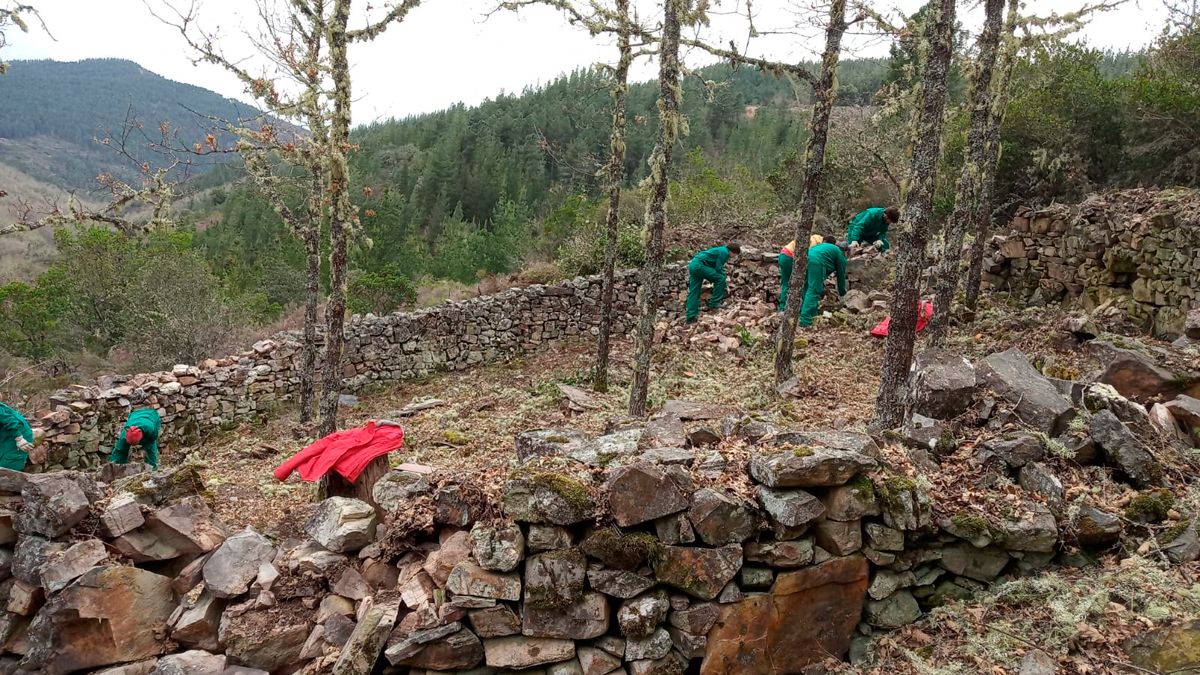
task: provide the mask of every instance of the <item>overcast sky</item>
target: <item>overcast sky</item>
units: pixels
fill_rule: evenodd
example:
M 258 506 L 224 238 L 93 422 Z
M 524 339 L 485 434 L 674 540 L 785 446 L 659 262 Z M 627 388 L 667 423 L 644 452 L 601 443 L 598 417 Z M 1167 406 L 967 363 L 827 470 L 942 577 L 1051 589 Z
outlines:
M 355 93 L 354 124 L 442 109 L 457 102 L 475 104 L 502 91 L 517 92 L 527 86 L 547 82 L 562 73 L 612 58 L 610 45 L 566 24 L 558 13 L 547 8 L 527 8 L 518 15 L 506 11 L 487 17 L 485 12 L 496 0 L 427 0 L 401 24 L 393 27 L 372 43 L 351 46 L 351 61 Z M 178 33 L 157 21 L 146 6 L 162 9 L 167 1 L 182 3 L 188 0 L 39 0 L 35 3 L 54 39 L 35 28 L 29 35 L 10 34 L 5 59 L 46 58 L 65 61 L 103 57 L 127 58 L 164 77 L 209 88 L 228 96 L 246 99 L 242 86 L 214 65 L 192 65 L 190 52 Z M 1156 37 L 1164 17 L 1158 0 L 1129 0 L 1121 7 L 1093 18 L 1079 38 L 1092 44 L 1117 49 L 1138 48 Z M 256 26 L 252 0 L 203 0 L 198 12 L 203 26 L 219 34 L 229 56 L 253 58 L 245 33 Z M 792 60 L 809 59 L 822 46 L 818 31 L 809 26 L 803 33 L 755 39 L 749 46 L 749 52 Z M 757 28 L 763 30 L 796 25 L 793 0 L 755 0 Z M 744 17 L 716 16 L 704 38 L 721 45 L 732 39 L 744 46 L 747 32 Z M 848 52 L 858 56 L 885 55 L 888 47 L 879 37 L 855 36 L 847 40 Z M 1039 14 L 1071 11 L 1082 0 L 1033 0 L 1028 3 Z M 977 27 L 982 9 L 974 3 L 960 2 L 960 21 L 968 28 Z M 922 4 L 921 0 L 896 0 L 875 5 L 878 10 L 911 13 Z M 637 79 L 653 77 L 654 64 L 644 63 L 634 72 Z M 694 53 L 688 55 L 689 64 L 700 65 L 713 60 Z M 740 0 L 722 0 L 727 10 Z M 384 6 L 384 0 L 355 4 Z M 355 18 L 360 25 L 367 16 L 360 11 Z M 654 6 L 652 0 L 638 1 L 646 8 Z

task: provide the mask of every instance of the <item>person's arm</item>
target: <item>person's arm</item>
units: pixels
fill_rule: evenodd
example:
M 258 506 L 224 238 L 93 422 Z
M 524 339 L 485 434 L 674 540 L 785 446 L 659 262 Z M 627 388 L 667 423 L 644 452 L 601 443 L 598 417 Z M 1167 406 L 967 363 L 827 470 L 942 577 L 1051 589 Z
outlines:
M 123 428 L 119 434 L 118 438 L 111 451 L 109 457 L 109 462 L 122 463 L 128 461 L 128 457 L 129 445 L 125 438 L 125 433 Z
M 853 243 L 858 242 L 861 238 L 864 224 L 860 213 L 850 221 L 848 231 L 848 243 Z
M 845 296 L 848 290 L 847 286 L 846 269 L 847 262 L 845 256 L 839 250 L 835 260 L 835 270 L 837 282 L 837 287 L 839 296 Z

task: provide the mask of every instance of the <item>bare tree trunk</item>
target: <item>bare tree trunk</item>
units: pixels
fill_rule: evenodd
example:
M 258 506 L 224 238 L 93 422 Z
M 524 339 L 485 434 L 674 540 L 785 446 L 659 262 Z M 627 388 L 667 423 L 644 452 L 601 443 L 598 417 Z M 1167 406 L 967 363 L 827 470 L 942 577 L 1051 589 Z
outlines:
M 915 344 L 921 272 L 924 266 L 932 216 L 932 203 L 947 94 L 947 77 L 953 53 L 952 43 L 956 0 L 934 0 L 923 30 L 924 52 L 920 104 L 914 129 L 912 157 L 897 254 L 897 266 L 890 307 L 891 318 L 873 421 L 875 428 L 894 428 L 903 421 L 907 381 Z
M 776 339 L 775 377 L 777 386 L 793 376 L 792 363 L 796 328 L 802 303 L 807 263 L 807 242 L 813 227 L 822 177 L 831 114 L 837 91 L 836 73 L 842 37 L 846 29 L 845 12 L 846 0 L 834 0 L 831 4 L 820 78 L 814 87 L 815 102 L 806 146 L 804 184 L 796 221 L 794 263 L 792 278 L 787 298 L 786 311 L 778 329 Z
M 645 264 L 642 269 L 638 297 L 639 314 L 636 338 L 635 369 L 629 402 L 629 414 L 634 417 L 644 417 L 647 411 L 647 400 L 656 323 L 659 305 L 657 288 L 664 260 L 663 236 L 666 220 L 666 204 L 668 189 L 668 172 L 681 124 L 679 109 L 679 78 L 680 14 L 687 9 L 686 0 L 665 0 L 663 32 L 660 48 L 660 76 L 659 121 L 657 142 L 649 162 L 650 170 L 651 192 L 645 215 L 645 223 L 647 239 Z
M 343 330 L 346 308 L 348 231 L 353 225 L 353 208 L 350 202 L 347 153 L 349 149 L 349 131 L 351 120 L 351 83 L 347 53 L 347 29 L 351 0 L 336 0 L 329 25 L 327 42 L 330 47 L 331 72 L 334 86 L 334 108 L 330 126 L 328 168 L 329 172 L 329 195 L 332 205 L 330 217 L 330 291 L 326 311 L 326 324 L 320 430 L 322 436 L 336 431 L 344 344 Z
M 607 168 L 609 205 L 606 220 L 606 238 L 596 367 L 594 372 L 593 387 L 596 392 L 606 392 L 608 388 L 608 372 L 613 314 L 614 277 L 615 273 L 617 241 L 619 228 L 619 209 L 626 151 L 624 140 L 627 114 L 628 73 L 633 60 L 629 24 L 629 0 L 615 0 L 621 23 L 618 34 L 619 61 L 614 71 L 612 127 L 610 142 L 610 160 Z
M 1018 22 L 1019 0 L 1010 0 L 1004 30 L 1005 42 L 1000 52 L 989 119 L 989 123 L 985 145 L 985 156 L 978 209 L 975 213 L 975 237 L 971 247 L 964 302 L 969 320 L 973 320 L 977 310 L 982 278 L 982 265 L 985 246 L 990 235 L 992 212 L 995 189 L 995 182 L 1001 147 L 1001 128 L 1007 109 L 1019 45 L 1013 37 Z
M 929 327 L 929 343 L 935 347 L 942 342 L 949 328 L 954 297 L 958 287 L 962 269 L 961 252 L 968 226 L 979 222 L 980 200 L 987 161 L 988 132 L 991 121 L 992 78 L 1000 37 L 1005 0 L 985 0 L 985 22 L 977 40 L 978 52 L 970 95 L 970 119 L 964 164 L 956 189 L 955 207 L 944 231 L 942 258 L 935 281 L 935 312 Z M 977 240 L 980 232 L 976 229 Z

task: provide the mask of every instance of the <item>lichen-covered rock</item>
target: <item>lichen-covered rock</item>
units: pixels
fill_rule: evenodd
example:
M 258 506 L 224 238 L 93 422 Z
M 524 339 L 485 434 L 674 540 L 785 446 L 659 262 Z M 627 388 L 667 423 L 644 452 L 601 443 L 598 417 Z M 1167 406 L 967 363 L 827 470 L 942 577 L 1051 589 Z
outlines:
M 623 533 L 613 528 L 596 528 L 581 543 L 580 548 L 587 556 L 602 561 L 605 566 L 621 570 L 635 570 L 644 564 L 660 544 L 654 536 L 643 532 Z
M 538 554 L 530 557 L 525 561 L 524 576 L 524 601 L 526 606 L 542 609 L 550 609 L 562 607 L 576 603 L 582 597 L 585 587 L 587 564 L 583 554 L 577 550 L 566 549 Z
M 750 460 L 750 473 L 755 480 L 769 487 L 817 487 L 842 485 L 861 473 L 873 470 L 878 466 L 874 459 L 856 452 L 820 447 L 799 446 L 770 454 L 756 454 Z
M 932 524 L 932 505 L 928 495 L 915 481 L 903 477 L 893 476 L 883 480 L 876 488 L 884 522 L 887 526 L 904 531 L 918 531 L 928 529 Z
M 681 511 L 688 508 L 688 498 L 661 467 L 650 464 L 636 464 L 620 467 L 611 471 L 605 483 L 605 489 L 608 495 L 610 511 L 619 525 L 625 528 Z
M 716 546 L 728 544 L 740 543 L 750 538 L 755 528 L 755 520 L 753 512 L 739 498 L 708 488 L 703 488 L 693 494 L 691 507 L 688 511 L 688 517 L 695 532 L 705 544 Z
M 470 562 L 462 562 L 454 568 L 448 578 L 447 589 L 456 594 L 511 601 L 521 600 L 522 581 L 519 575 L 490 572 Z M 404 600 L 408 605 L 408 598 Z
M 854 521 L 846 522 L 822 519 L 814 527 L 814 534 L 817 545 L 836 556 L 845 556 L 862 549 L 862 530 L 860 521 Z
M 595 647 L 580 645 L 577 649 L 579 661 L 583 675 L 608 675 L 617 671 L 621 666 L 621 660 Z
M 1129 398 L 1145 401 L 1165 393 L 1178 393 L 1172 388 L 1180 378 L 1172 371 L 1162 367 L 1150 356 L 1138 350 L 1119 347 L 1106 340 L 1099 340 L 1092 343 L 1094 347 L 1108 355 L 1109 361 L 1104 371 L 1099 378 L 1099 382 L 1113 386 L 1121 395 Z
M 49 594 L 59 591 L 92 568 L 108 559 L 108 553 L 101 541 L 97 539 L 88 539 L 73 545 L 64 551 L 50 555 L 40 568 L 41 584 Z
M 1103 452 L 1107 462 L 1121 471 L 1135 486 L 1142 487 L 1160 485 L 1163 478 L 1163 468 L 1156 458 L 1134 434 L 1110 410 L 1102 410 L 1092 416 L 1089 426 L 1089 434 Z
M 332 670 L 334 675 L 365 675 L 372 672 L 399 613 L 402 601 L 396 592 L 386 592 L 363 600 L 359 607 L 358 620 L 349 636 L 342 641 L 340 655 Z M 325 625 L 327 632 L 331 625 L 328 619 Z
M 416 499 L 431 494 L 432 487 L 424 475 L 410 471 L 394 470 L 381 477 L 372 488 L 372 497 L 385 515 L 400 511 Z
M 914 359 L 913 367 L 910 373 L 910 389 L 913 401 L 913 409 L 916 413 L 936 419 L 946 420 L 951 419 L 966 411 L 971 405 L 976 386 L 976 371 L 964 357 L 939 348 L 932 348 L 919 353 Z
M 495 527 L 476 524 L 470 534 L 473 554 L 479 565 L 485 569 L 503 572 L 513 571 L 524 557 L 525 540 L 520 528 L 513 524 Z
M 607 595 L 623 599 L 632 598 L 652 588 L 655 584 L 655 580 L 627 571 L 602 569 L 600 570 L 588 570 L 587 577 L 589 586 Z
M 577 640 L 593 639 L 603 635 L 609 630 L 609 605 L 606 596 L 597 592 L 588 592 L 582 594 L 578 600 L 551 605 L 532 605 L 526 602 L 522 611 L 522 634 L 531 637 L 572 639 Z
M 873 485 L 869 479 L 864 476 L 854 480 L 845 485 L 829 489 L 820 500 L 825 507 L 825 517 L 831 520 L 844 521 L 855 521 L 870 516 L 876 516 L 880 514 L 880 510 Z
M 769 565 L 773 567 L 792 568 L 805 566 L 812 562 L 814 554 L 812 541 L 806 540 L 747 542 L 744 547 L 744 556 L 746 561 Z
M 1064 489 L 1061 482 L 1048 466 L 1040 462 L 1031 462 L 1022 467 L 1018 475 L 1018 484 L 1026 491 L 1033 494 L 1042 496 L 1052 508 L 1059 509 L 1063 506 Z
M 393 661 L 394 665 L 403 665 L 437 671 L 452 670 L 465 670 L 475 667 L 484 659 L 484 650 L 479 638 L 466 628 L 461 628 L 452 634 L 426 643 L 414 655 L 404 659 Z
M 1180 564 L 1193 562 L 1200 558 L 1200 537 L 1196 519 L 1192 518 L 1181 522 L 1159 536 L 1159 545 L 1172 563 Z
M 457 565 L 467 560 L 472 555 L 472 548 L 469 532 L 459 530 L 444 537 L 437 548 L 429 553 L 422 567 L 439 587 L 445 587 L 450 574 Z
M 1004 546 L 1007 550 L 1015 551 L 1047 553 L 1053 551 L 1058 543 L 1058 530 L 1054 516 L 1048 508 L 1040 503 L 1026 501 L 1021 504 L 1020 510 L 1010 518 L 1005 519 L 1001 525 L 1004 535 Z
M 1178 625 L 1164 626 L 1142 632 L 1128 639 L 1124 647 L 1134 665 L 1150 672 L 1167 673 L 1185 673 L 1200 668 L 1200 621 L 1190 621 Z
M 344 497 L 330 497 L 319 504 L 316 510 L 305 526 L 306 533 L 328 550 L 336 552 L 354 552 L 375 541 L 376 513 L 372 506 L 360 500 Z
M 629 638 L 643 638 L 652 634 L 657 626 L 665 620 L 670 606 L 666 595 L 662 590 L 623 601 L 617 613 L 617 620 L 622 634 Z M 662 658 L 660 657 L 642 657 L 644 658 Z
M 226 669 L 227 659 L 224 655 L 211 653 L 201 650 L 190 650 L 185 652 L 163 656 L 157 662 L 152 671 L 154 675 L 206 675 L 214 673 L 224 673 Z
M 534 553 L 571 547 L 573 541 L 571 532 L 565 528 L 556 526 L 539 524 L 534 523 L 529 526 L 526 544 L 530 552 Z
M 804 490 L 779 490 L 759 485 L 756 491 L 758 501 L 766 513 L 773 528 L 779 537 L 796 537 L 803 533 L 811 523 L 815 522 L 825 514 L 825 507 L 820 500 Z
M 487 638 L 500 637 L 519 634 L 521 630 L 521 621 L 510 607 L 501 604 L 493 607 L 473 611 L 468 613 L 468 619 L 473 630 L 481 638 Z
M 737 545 L 730 545 L 712 549 L 705 548 L 664 546 L 653 561 L 655 574 L 659 581 L 703 600 L 711 600 L 717 597 L 728 582 L 734 578 L 742 564 L 742 547 Z
M 662 659 L 670 653 L 672 648 L 672 642 L 669 634 L 664 628 L 655 628 L 649 635 L 637 638 L 628 637 L 626 647 L 626 659 L 632 661 Z
M 576 430 L 562 428 L 529 430 L 518 433 L 515 440 L 515 449 L 518 461 L 524 462 L 536 457 L 559 456 L 570 456 L 592 443 L 592 437 Z
M 554 473 L 542 473 L 529 478 L 511 479 L 505 486 L 502 497 L 504 512 L 515 521 L 566 526 L 575 524 L 592 518 L 596 509 L 589 486 L 576 478 Z
M 865 530 L 869 545 L 877 551 L 904 551 L 904 535 L 902 531 L 876 523 L 866 523 Z

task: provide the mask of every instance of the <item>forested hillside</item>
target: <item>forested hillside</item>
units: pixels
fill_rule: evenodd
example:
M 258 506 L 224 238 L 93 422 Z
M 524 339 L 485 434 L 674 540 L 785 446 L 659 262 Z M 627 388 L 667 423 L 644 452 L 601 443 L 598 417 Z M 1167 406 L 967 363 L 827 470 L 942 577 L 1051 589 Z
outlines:
M 187 146 L 205 137 L 211 125 L 197 117 L 196 113 L 223 117 L 234 120 L 255 115 L 255 109 L 200 87 L 168 80 L 130 61 L 117 59 L 93 59 L 74 62 L 38 61 L 16 61 L 0 82 L 0 162 L 9 163 L 33 177 L 67 188 L 91 188 L 98 173 L 117 170 L 126 165 L 113 148 L 97 144 L 96 139 L 118 138 L 127 119 L 141 121 L 151 139 L 160 138 L 159 123 L 167 122 L 179 141 Z

